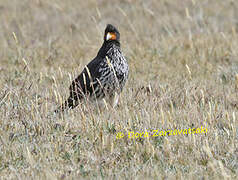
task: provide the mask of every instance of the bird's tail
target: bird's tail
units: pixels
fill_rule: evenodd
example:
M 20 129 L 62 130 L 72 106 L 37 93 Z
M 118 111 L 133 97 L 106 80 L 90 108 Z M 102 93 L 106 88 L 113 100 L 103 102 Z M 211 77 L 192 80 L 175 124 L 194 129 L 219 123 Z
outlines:
M 54 111 L 56 113 L 63 112 L 68 109 L 73 109 L 74 108 L 79 104 L 77 99 L 75 99 L 70 96 L 65 102 Z

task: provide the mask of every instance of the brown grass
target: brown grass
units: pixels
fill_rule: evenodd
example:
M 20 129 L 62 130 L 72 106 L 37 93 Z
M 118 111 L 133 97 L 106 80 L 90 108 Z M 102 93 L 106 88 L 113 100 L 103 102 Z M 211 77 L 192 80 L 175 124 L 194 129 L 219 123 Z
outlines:
M 0 4 L 0 118 L 0 178 L 5 179 L 76 179 L 80 178 L 119 179 L 166 178 L 191 179 L 236 179 L 238 172 L 238 83 L 237 79 L 238 69 L 238 2 L 217 0 L 153 0 L 147 1 L 139 0 L 107 1 L 103 0 L 75 1 L 24 0 L 20 1 L 12 1 L 2 0 Z M 68 94 L 71 81 L 96 54 L 102 43 L 104 29 L 107 23 L 113 23 L 121 32 L 122 49 L 130 64 L 130 78 L 121 96 L 119 108 L 98 111 L 85 104 L 61 116 L 55 116 L 51 113 Z M 116 139 L 117 133 L 130 131 L 141 132 L 159 130 L 198 128 L 202 126 L 207 127 L 207 134 L 162 136 L 146 138 L 131 139 L 127 137 Z

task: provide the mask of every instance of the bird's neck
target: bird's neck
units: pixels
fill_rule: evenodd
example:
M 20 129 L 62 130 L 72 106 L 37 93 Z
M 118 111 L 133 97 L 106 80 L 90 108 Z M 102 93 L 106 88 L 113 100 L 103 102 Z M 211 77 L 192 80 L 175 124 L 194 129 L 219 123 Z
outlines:
M 116 41 L 110 41 L 108 42 L 104 41 L 104 42 L 97 55 L 97 56 L 104 57 L 105 57 L 105 56 L 109 49 L 113 47 L 114 46 L 115 46 L 120 49 L 120 42 Z

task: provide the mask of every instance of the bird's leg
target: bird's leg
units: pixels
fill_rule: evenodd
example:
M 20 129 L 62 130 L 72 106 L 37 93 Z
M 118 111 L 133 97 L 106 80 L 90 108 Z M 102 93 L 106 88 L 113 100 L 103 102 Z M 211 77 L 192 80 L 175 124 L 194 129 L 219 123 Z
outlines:
M 113 109 L 114 108 L 117 106 L 119 99 L 119 95 L 116 91 L 112 97 L 110 97 L 110 103 Z

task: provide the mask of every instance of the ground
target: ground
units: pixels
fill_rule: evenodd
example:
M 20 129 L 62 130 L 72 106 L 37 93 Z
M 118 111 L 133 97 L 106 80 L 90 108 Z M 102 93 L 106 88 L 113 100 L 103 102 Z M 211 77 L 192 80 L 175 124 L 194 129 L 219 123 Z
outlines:
M 1 0 L 0 5 L 0 120 L 0 179 L 76 179 L 81 178 L 115 179 L 140 179 L 144 178 L 165 179 L 235 179 L 238 175 L 238 38 L 238 1 L 232 0 L 147 0 L 124 0 L 120 1 L 92 0 L 85 1 L 15 0 Z M 102 43 L 104 30 L 108 22 L 114 25 L 120 30 L 122 51 L 128 60 L 130 71 L 129 79 L 119 100 L 119 106 L 114 109 L 99 108 L 83 104 L 71 111 L 56 116 L 52 113 L 62 101 L 68 97 L 70 83 L 82 70 L 85 65 L 95 57 Z

